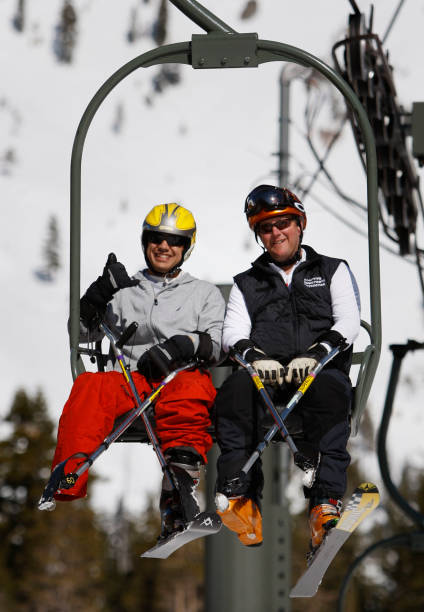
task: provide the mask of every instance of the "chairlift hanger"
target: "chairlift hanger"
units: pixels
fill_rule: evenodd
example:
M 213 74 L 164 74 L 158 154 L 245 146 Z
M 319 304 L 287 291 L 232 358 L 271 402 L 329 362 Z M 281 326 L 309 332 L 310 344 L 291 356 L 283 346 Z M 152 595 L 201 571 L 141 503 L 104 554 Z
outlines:
M 193 34 L 191 41 L 170 44 L 155 48 L 137 57 L 125 64 L 110 76 L 99 89 L 88 105 L 79 123 L 73 144 L 71 166 L 70 205 L 71 209 L 70 230 L 70 354 L 72 375 L 74 379 L 85 370 L 79 346 L 81 218 L 81 161 L 86 135 L 97 110 L 108 95 L 122 80 L 136 70 L 166 63 L 188 64 L 197 70 L 211 69 L 256 68 L 263 63 L 278 61 L 291 62 L 315 69 L 331 82 L 342 94 L 356 117 L 365 147 L 367 176 L 370 300 L 371 325 L 365 324 L 371 340 L 361 357 L 360 383 L 357 387 L 352 430 L 354 435 L 357 431 L 361 414 L 365 406 L 375 374 L 381 350 L 381 317 L 377 180 L 377 159 L 373 133 L 365 111 L 356 95 L 343 78 L 318 58 L 299 48 L 278 42 L 259 39 L 257 33 L 238 33 L 195 0 L 169 0 L 174 5 L 207 34 Z

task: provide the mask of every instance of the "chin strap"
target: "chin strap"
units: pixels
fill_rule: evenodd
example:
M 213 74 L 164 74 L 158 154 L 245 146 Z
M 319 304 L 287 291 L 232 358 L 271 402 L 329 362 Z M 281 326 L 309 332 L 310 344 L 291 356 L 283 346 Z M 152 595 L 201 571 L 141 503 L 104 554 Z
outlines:
M 293 265 L 294 264 L 301 260 L 301 243 L 299 243 L 299 246 L 296 252 L 292 257 L 288 259 L 283 262 L 279 262 L 275 261 L 271 258 L 274 264 L 281 268 Z

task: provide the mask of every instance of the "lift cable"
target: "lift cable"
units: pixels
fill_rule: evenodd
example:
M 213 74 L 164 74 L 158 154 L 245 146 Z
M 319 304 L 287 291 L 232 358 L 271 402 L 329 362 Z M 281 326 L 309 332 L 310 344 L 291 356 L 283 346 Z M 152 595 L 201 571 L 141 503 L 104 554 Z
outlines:
M 382 44 L 384 44 L 396 20 L 405 1 L 406 0 L 400 0 L 400 1 L 394 13 L 390 22 L 382 39 Z

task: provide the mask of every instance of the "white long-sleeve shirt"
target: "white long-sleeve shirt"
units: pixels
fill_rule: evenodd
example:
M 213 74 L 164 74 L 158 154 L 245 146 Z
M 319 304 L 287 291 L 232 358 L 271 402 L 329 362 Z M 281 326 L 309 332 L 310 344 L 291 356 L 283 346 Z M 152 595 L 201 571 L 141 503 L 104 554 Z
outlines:
M 334 324 L 331 329 L 336 330 L 346 339 L 346 344 L 351 345 L 359 334 L 360 326 L 360 300 L 358 287 L 355 278 L 347 265 L 341 261 L 331 280 L 330 289 L 332 309 Z M 230 292 L 223 329 L 222 349 L 227 352 L 238 340 L 250 338 L 251 328 L 251 321 L 243 295 L 235 283 Z M 280 273 L 283 283 L 290 287 L 294 270 L 301 262 L 306 261 L 306 253 L 302 248 L 302 258 L 287 273 L 273 263 L 268 264 Z

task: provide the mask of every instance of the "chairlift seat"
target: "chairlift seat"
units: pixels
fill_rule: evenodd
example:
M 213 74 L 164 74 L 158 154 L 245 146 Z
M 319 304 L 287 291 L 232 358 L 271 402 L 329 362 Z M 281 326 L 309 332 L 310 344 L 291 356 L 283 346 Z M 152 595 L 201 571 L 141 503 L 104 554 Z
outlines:
M 353 388 L 352 395 L 351 430 L 351 435 L 356 436 L 358 432 L 362 414 L 365 407 L 364 397 L 367 365 L 374 348 L 372 343 L 371 328 L 369 324 L 361 320 L 361 326 L 368 333 L 371 343 L 367 345 L 364 350 L 354 352 L 352 358 L 352 365 L 359 365 L 359 370 L 356 382 Z M 139 417 L 131 425 L 115 442 L 129 442 L 148 443 L 149 439 L 141 417 Z M 286 421 L 286 426 L 291 436 L 295 439 L 301 439 L 303 433 L 300 415 L 294 410 L 288 417 Z M 99 372 L 104 370 L 107 356 L 101 353 L 101 343 L 96 343 L 95 350 L 90 352 L 87 348 L 81 348 L 81 353 L 86 354 L 90 353 L 96 359 Z M 274 422 L 271 415 L 266 415 L 264 422 L 264 429 L 265 431 L 274 424 Z M 154 407 L 150 407 L 148 412 L 150 421 L 153 427 L 155 426 L 154 417 Z M 114 429 L 125 419 L 128 414 L 127 412 L 116 419 L 114 425 Z M 213 424 L 207 429 L 215 443 L 216 441 L 215 428 Z M 274 442 L 282 442 L 281 436 L 277 435 Z M 228 363 L 224 362 L 221 366 L 228 367 Z

